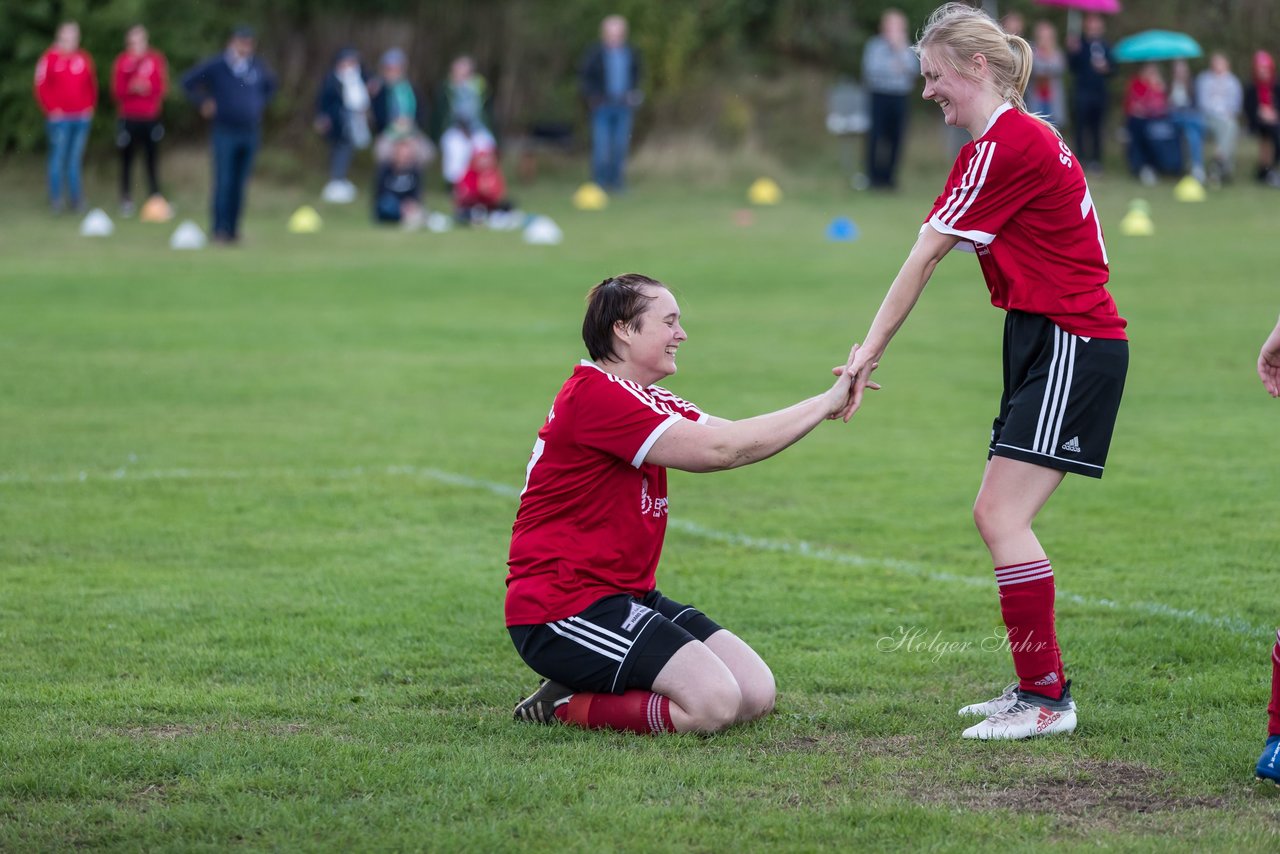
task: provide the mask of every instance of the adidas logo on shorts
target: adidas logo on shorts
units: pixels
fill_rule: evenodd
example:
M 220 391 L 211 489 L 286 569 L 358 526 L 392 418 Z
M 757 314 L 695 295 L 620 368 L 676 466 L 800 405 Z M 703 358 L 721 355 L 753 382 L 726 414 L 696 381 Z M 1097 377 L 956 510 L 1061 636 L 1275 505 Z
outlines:
M 1063 450 L 1075 453 L 1081 453 L 1081 448 L 1078 436 L 1076 436 L 1061 445 L 1062 450 Z

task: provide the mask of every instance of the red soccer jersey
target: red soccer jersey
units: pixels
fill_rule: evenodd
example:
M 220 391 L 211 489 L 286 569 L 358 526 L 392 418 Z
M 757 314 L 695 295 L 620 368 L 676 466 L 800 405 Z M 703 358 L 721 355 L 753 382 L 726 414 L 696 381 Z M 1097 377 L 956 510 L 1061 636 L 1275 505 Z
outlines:
M 42 110 L 47 116 L 59 111 L 62 118 L 76 119 L 91 116 L 97 100 L 97 85 L 96 74 L 92 60 L 88 53 L 80 49 L 67 54 L 51 47 L 40 57 L 35 70 L 35 94 Z
M 167 65 L 164 56 L 156 50 L 149 49 L 141 55 L 128 51 L 123 52 L 114 60 L 112 93 L 119 106 L 119 113 L 122 118 L 134 120 L 153 120 L 159 116 L 167 86 Z
M 1084 337 L 1126 339 L 1125 324 L 1105 286 L 1110 275 L 1101 226 L 1079 160 L 1048 126 L 1006 104 L 995 113 L 983 136 L 963 146 L 944 188 L 926 220 L 937 231 L 961 237 L 977 254 L 994 306 L 1046 316 L 1067 332 Z
M 534 446 L 513 530 L 507 580 L 506 625 L 532 625 L 572 617 L 603 596 L 624 593 L 641 596 L 653 589 L 667 522 L 666 468 L 644 461 L 652 446 L 667 429 L 682 418 L 704 422 L 708 417 L 692 404 L 658 386 L 643 387 L 583 361 L 562 386 Z

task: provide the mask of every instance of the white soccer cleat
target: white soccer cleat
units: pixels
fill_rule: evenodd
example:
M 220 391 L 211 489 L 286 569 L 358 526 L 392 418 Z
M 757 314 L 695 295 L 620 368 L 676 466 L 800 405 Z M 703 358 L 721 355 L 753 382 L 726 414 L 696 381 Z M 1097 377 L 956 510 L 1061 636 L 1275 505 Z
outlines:
M 1019 691 L 1014 703 L 1006 709 L 991 715 L 981 722 L 965 730 L 962 734 L 963 738 L 986 740 L 1015 740 L 1047 735 L 1070 733 L 1076 729 L 1077 717 L 1075 706 L 1069 695 L 1069 684 L 1061 699 L 1057 700 L 1023 691 Z
M 1000 696 L 984 702 L 968 705 L 960 709 L 958 714 L 962 716 L 976 716 L 987 717 L 997 714 L 1006 710 L 1016 703 L 1019 684 L 1017 680 L 1005 687 Z
M 1019 682 L 1015 681 L 1005 687 L 1000 696 L 984 702 L 968 705 L 960 709 L 958 714 L 962 716 L 976 716 L 987 717 L 1004 711 L 1012 707 L 1017 700 Z M 1069 706 L 1074 711 L 1076 707 L 1073 700 Z

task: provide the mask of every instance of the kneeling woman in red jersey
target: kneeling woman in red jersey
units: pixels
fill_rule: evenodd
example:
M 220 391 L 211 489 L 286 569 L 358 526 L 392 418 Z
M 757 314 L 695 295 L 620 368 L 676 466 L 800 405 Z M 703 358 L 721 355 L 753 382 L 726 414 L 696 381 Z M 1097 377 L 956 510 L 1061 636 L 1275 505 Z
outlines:
M 1050 125 L 1027 112 L 1022 97 L 1031 72 L 1032 51 L 1022 38 L 1005 33 L 985 12 L 954 2 L 933 13 L 918 44 L 926 99 L 938 103 L 948 125 L 968 129 L 974 140 L 964 146 L 851 366 L 857 375 L 846 417 L 858 407 L 864 383 L 920 295 L 937 264 L 954 247 L 976 252 L 993 304 L 1007 311 L 1004 334 L 1003 393 L 988 449 L 988 461 L 974 508 L 975 522 L 993 559 L 1001 606 L 1018 680 L 994 699 L 960 709 L 985 719 L 962 733 L 966 738 L 1013 739 L 1074 730 L 1077 720 L 1055 633 L 1053 568 L 1030 526 L 1067 471 L 1101 478 L 1129 362 L 1124 322 L 1105 286 L 1110 275 L 1102 231 L 1080 163 Z
M 560 390 L 534 445 L 513 530 L 505 611 L 510 635 L 523 660 L 548 681 L 515 708 L 516 719 L 643 732 L 690 731 L 711 732 L 768 714 L 775 702 L 775 683 L 770 669 L 750 646 L 694 608 L 668 599 L 655 589 L 655 573 L 662 548 L 668 513 L 666 467 L 695 472 L 724 470 L 760 461 L 781 451 L 845 408 L 851 386 L 843 373 L 828 391 L 783 410 L 736 422 L 710 416 L 655 383 L 676 372 L 675 351 L 686 339 L 677 302 L 665 285 L 646 276 L 629 274 L 605 280 L 590 291 L 582 335 L 591 359 L 582 361 Z

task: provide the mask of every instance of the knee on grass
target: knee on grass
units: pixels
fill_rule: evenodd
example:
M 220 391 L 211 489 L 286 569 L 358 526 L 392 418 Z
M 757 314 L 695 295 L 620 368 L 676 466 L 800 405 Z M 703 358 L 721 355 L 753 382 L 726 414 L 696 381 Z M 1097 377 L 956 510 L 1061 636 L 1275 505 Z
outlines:
M 776 700 L 776 687 L 772 674 L 768 672 L 767 679 L 761 680 L 758 684 L 740 685 L 741 697 L 738 713 L 738 720 L 743 722 L 756 720 L 765 716 L 773 711 Z
M 739 720 L 743 702 L 743 695 L 737 683 L 731 680 L 714 680 L 703 687 L 694 698 L 688 701 L 683 711 L 688 715 L 691 730 L 704 733 L 718 732 L 734 724 Z

